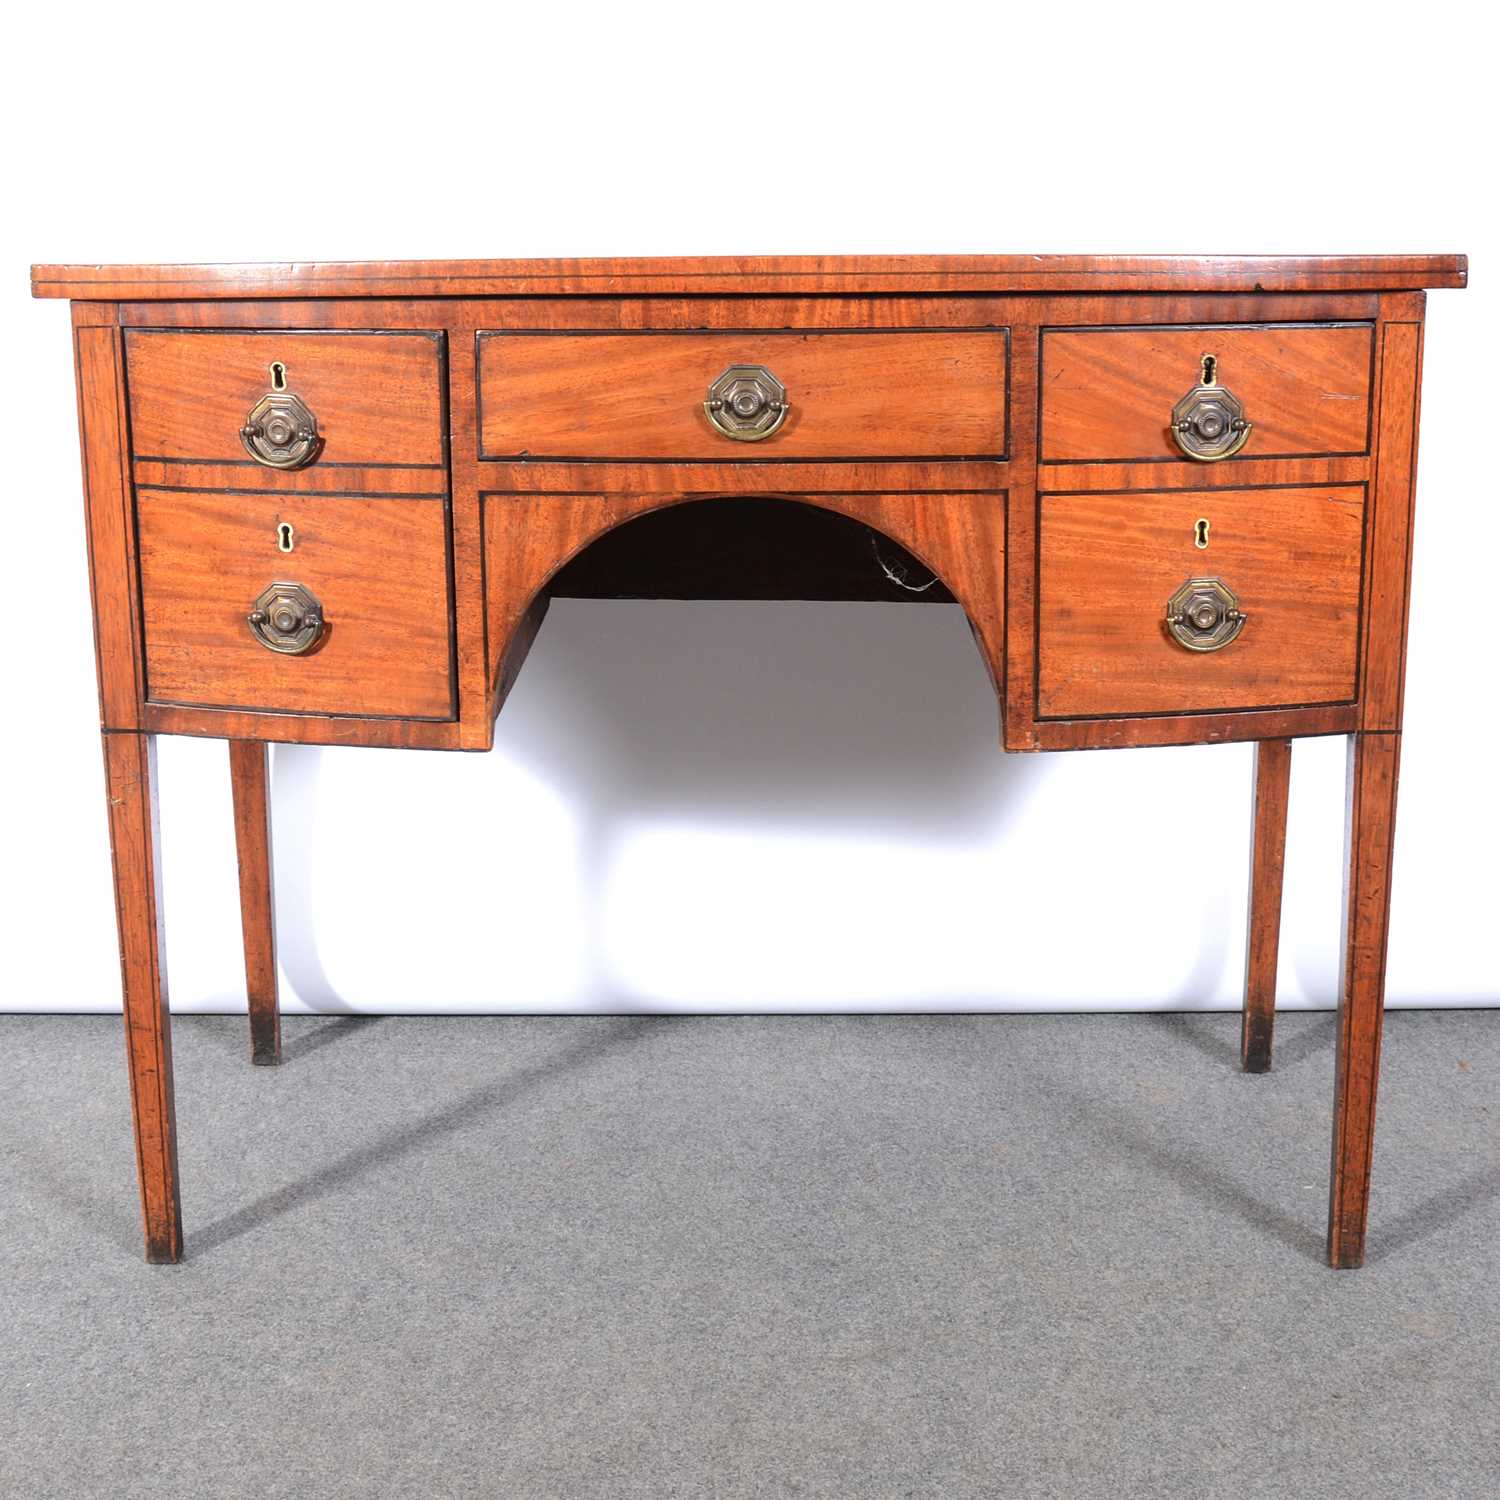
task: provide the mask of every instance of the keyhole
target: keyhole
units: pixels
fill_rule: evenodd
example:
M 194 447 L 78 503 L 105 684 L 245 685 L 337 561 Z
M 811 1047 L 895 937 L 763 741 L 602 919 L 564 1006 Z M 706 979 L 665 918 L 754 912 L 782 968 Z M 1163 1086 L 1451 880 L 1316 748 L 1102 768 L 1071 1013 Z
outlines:
M 1196 521 L 1194 537 L 1194 545 L 1200 549 L 1206 549 L 1209 544 L 1209 537 L 1210 521 L 1205 518 L 1200 518 Z
M 1203 354 L 1201 361 L 1202 374 L 1201 383 L 1205 385 L 1214 385 L 1216 381 L 1217 360 L 1213 354 Z
M 286 367 L 281 361 L 275 361 L 270 364 L 270 369 L 272 389 L 277 392 L 286 390 Z
M 283 553 L 289 553 L 293 551 L 294 545 L 294 531 L 291 523 L 281 522 L 277 528 L 278 549 Z M 1207 523 L 1200 523 L 1201 527 Z

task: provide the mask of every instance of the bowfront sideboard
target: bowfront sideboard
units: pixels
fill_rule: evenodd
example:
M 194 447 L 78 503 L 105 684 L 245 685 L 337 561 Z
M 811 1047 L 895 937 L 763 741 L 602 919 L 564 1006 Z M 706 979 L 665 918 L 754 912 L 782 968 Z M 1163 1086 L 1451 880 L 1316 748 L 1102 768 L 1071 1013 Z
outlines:
M 156 826 L 154 736 L 179 733 L 227 740 L 234 797 L 253 1061 L 279 1060 L 267 744 L 277 742 L 482 750 L 553 596 L 904 600 L 962 607 L 993 683 L 1007 751 L 1256 742 L 1242 1063 L 1270 1066 L 1290 748 L 1297 736 L 1349 737 L 1345 935 L 1337 1032 L 1328 1257 L 1336 1268 L 1363 1262 L 1379 1055 L 1409 587 L 1425 289 L 1464 286 L 1463 256 L 1172 258 L 1012 256 L 33 267 L 35 295 L 71 299 L 108 808 L 117 900 L 128 1059 L 148 1260 L 183 1255 Z

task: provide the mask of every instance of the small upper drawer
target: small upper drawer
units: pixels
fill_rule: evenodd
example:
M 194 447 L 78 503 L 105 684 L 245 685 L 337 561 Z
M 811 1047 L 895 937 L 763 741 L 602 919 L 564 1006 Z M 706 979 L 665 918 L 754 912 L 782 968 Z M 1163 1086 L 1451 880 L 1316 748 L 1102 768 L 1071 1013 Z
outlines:
M 431 331 L 302 333 L 131 329 L 125 335 L 133 455 L 137 457 L 258 465 L 241 433 L 264 398 L 274 393 L 295 396 L 314 420 L 316 436 L 307 459 L 292 466 L 444 466 L 443 335 Z
M 1007 332 L 1001 328 L 929 331 L 806 332 L 482 333 L 478 341 L 481 458 L 688 460 L 917 458 L 984 458 L 1004 455 L 1006 430 Z M 718 422 L 705 405 L 722 400 Z
M 1040 386 L 1042 393 L 1040 459 L 1045 462 L 1164 460 L 1197 461 L 1182 450 L 1171 431 L 1176 408 L 1204 378 L 1204 356 L 1212 356 L 1211 379 L 1235 399 L 1251 429 L 1238 458 L 1353 455 L 1368 452 L 1373 339 L 1370 323 L 1330 325 L 1185 326 L 1051 331 L 1043 335 Z

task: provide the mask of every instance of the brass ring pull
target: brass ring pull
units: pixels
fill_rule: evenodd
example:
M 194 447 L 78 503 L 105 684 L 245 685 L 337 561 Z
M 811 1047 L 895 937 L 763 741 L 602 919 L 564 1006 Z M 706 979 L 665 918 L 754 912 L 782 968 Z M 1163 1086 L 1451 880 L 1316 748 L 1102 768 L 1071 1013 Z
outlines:
M 785 386 L 765 366 L 733 365 L 712 383 L 704 403 L 704 410 L 712 426 L 723 436 L 738 441 L 759 441 L 770 437 L 782 426 L 789 408 Z
M 267 467 L 288 470 L 303 467 L 315 457 L 320 444 L 315 415 L 300 397 L 288 391 L 271 391 L 264 395 L 252 409 L 240 433 L 245 449 L 255 461 Z
M 304 585 L 294 582 L 277 582 L 268 586 L 257 598 L 247 620 L 251 632 L 262 645 L 277 654 L 298 655 L 310 651 L 322 637 L 325 627 L 322 608 L 315 596 Z
M 1165 623 L 1172 638 L 1189 651 L 1212 652 L 1222 649 L 1239 636 L 1248 617 L 1239 609 L 1236 594 L 1218 578 L 1189 579 L 1173 594 L 1166 607 Z
M 1212 354 L 1203 354 L 1200 383 L 1188 391 L 1172 410 L 1170 430 L 1178 447 L 1185 456 L 1200 461 L 1215 461 L 1231 457 L 1244 447 L 1254 425 L 1245 419 L 1243 405 L 1229 390 L 1217 384 L 1217 360 Z

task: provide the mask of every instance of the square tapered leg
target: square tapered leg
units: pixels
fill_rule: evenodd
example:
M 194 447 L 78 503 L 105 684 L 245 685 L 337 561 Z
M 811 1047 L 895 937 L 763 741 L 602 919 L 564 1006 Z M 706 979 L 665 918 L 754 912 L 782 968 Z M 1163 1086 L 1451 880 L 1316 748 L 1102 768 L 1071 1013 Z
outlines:
M 103 742 L 121 961 L 127 1055 L 147 1260 L 156 1264 L 181 1260 L 183 1245 L 173 1089 L 170 1020 L 165 972 L 158 852 L 155 746 L 152 737 L 134 732 L 105 732 Z
M 1282 904 L 1283 874 L 1292 744 L 1288 738 L 1258 742 L 1255 748 L 1251 870 L 1241 1054 L 1243 1069 L 1248 1072 L 1266 1072 L 1271 1064 Z
M 280 1039 L 267 746 L 259 741 L 229 740 L 229 747 L 251 1043 L 251 1059 L 254 1064 L 273 1065 L 280 1062 Z
M 1400 735 L 1382 732 L 1351 735 L 1346 830 L 1345 932 L 1339 997 L 1328 1250 L 1329 1263 L 1336 1268 L 1358 1268 L 1364 1260 L 1376 1101 L 1383 1022 L 1385 976 Z

